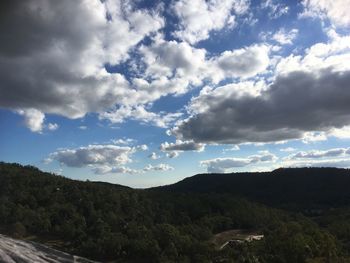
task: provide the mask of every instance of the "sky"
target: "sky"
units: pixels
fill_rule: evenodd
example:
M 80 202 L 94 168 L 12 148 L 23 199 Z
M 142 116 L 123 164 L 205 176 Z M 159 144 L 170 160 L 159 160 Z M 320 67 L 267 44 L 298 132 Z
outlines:
M 284 0 L 153 0 L 75 0 L 4 0 L 0 4 L 0 160 L 35 166 L 43 170 L 75 179 L 112 182 L 139 188 L 170 184 L 198 173 L 211 173 L 253 171 L 268 171 L 281 167 L 350 167 L 350 15 L 348 11 L 350 0 Z

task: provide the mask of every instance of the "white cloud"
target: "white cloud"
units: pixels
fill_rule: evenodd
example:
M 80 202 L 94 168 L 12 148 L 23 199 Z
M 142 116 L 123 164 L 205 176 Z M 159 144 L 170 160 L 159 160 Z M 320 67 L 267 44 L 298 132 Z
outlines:
M 185 76 L 197 75 L 205 61 L 206 52 L 205 49 L 199 49 L 192 47 L 185 42 L 169 41 L 165 41 L 159 37 L 155 39 L 153 44 L 149 46 L 141 46 L 140 50 L 143 55 L 143 60 L 147 65 L 146 74 L 154 78 L 158 78 L 161 76 L 165 76 L 170 77 L 174 75 Z
M 134 174 L 141 173 L 144 171 L 125 167 L 124 165 L 132 162 L 131 156 L 137 151 L 144 151 L 149 148 L 145 145 L 139 145 L 134 147 L 113 145 L 90 145 L 73 149 L 61 149 L 55 152 L 51 153 L 45 162 L 48 163 L 56 161 L 63 165 L 70 167 L 89 167 L 95 174 L 120 173 Z
M 168 113 L 162 112 L 156 113 L 147 111 L 142 105 L 138 105 L 133 107 L 129 106 L 122 106 L 117 109 L 106 112 L 100 113 L 99 116 L 100 120 L 106 119 L 113 123 L 123 123 L 127 119 L 140 121 L 142 123 L 148 124 L 163 128 L 167 128 L 168 127 L 181 117 L 182 113 Z
M 114 144 L 124 145 L 128 145 L 132 144 L 136 142 L 136 140 L 129 138 L 125 138 L 121 139 L 113 139 L 110 141 Z
M 64 165 L 70 167 L 74 167 L 97 166 L 95 165 L 104 166 L 102 165 L 116 166 L 125 164 L 131 162 L 130 156 L 134 153 L 136 149 L 129 147 L 125 146 L 107 145 L 88 145 L 90 146 L 75 148 L 77 149 L 62 149 L 50 154 L 48 160 L 51 161 L 55 160 Z
M 162 163 L 154 166 L 150 164 L 147 165 L 143 170 L 144 172 L 155 171 L 169 171 L 174 170 L 174 168 L 167 164 L 164 164 Z
M 107 165 L 103 165 L 101 166 L 97 166 L 92 168 L 92 171 L 96 174 L 138 174 L 142 173 L 142 171 L 123 166 L 115 167 L 111 167 Z
M 226 149 L 223 150 L 223 153 L 231 151 L 239 151 L 240 149 L 239 145 L 235 145 L 230 148 Z
M 225 51 L 220 54 L 210 57 L 206 50 L 195 48 L 184 42 L 168 41 L 164 40 L 158 35 L 150 46 L 141 46 L 140 51 L 142 55 L 142 61 L 145 65 L 145 69 L 142 73 L 142 78 L 138 77 L 133 79 L 133 84 L 137 89 L 140 101 L 149 102 L 169 94 L 179 95 L 185 93 L 193 86 L 200 86 L 205 80 L 215 83 L 228 78 L 241 78 L 252 77 L 266 70 L 269 64 L 269 57 L 270 47 L 265 45 L 253 45 L 237 49 Z
M 148 150 L 148 146 L 144 144 L 142 145 L 136 146 L 136 149 L 144 151 Z
M 219 57 L 212 59 L 213 63 L 218 66 L 216 66 L 221 72 L 222 76 L 218 79 L 224 79 L 230 77 L 251 77 L 263 71 L 268 67 L 269 63 L 269 47 L 264 45 L 251 45 L 251 46 L 243 48 L 230 51 L 226 51 L 222 53 Z
M 296 151 L 296 149 L 292 147 L 286 147 L 288 148 L 283 148 L 279 150 L 282 152 L 291 152 Z
M 129 49 L 141 41 L 144 37 L 152 32 L 156 32 L 164 26 L 164 20 L 154 11 L 149 12 L 142 10 L 135 10 L 129 1 L 113 0 L 108 0 L 106 3 L 107 12 L 111 17 L 111 19 L 107 21 L 107 30 L 105 37 L 107 38 L 106 43 L 106 54 L 108 57 L 107 61 L 112 64 L 116 64 L 121 60 L 127 58 Z
M 152 152 L 149 156 L 148 154 L 148 158 L 153 159 L 151 160 L 156 160 L 160 158 L 160 156 L 159 156 L 154 152 Z
M 154 165 L 149 164 L 142 169 L 132 169 L 128 167 L 123 166 L 113 167 L 106 165 L 99 166 L 95 167 L 92 169 L 95 174 L 143 174 L 147 172 L 154 171 L 161 172 L 170 171 L 174 170 L 174 168 L 167 164 L 160 163 L 162 164 Z
M 282 59 L 277 63 L 276 68 L 276 74 L 287 74 L 293 71 L 303 71 L 312 73 L 317 72 L 321 72 L 330 68 L 331 68 L 335 71 L 350 71 L 350 66 L 347 62 L 350 58 L 350 36 L 342 36 L 334 35 L 328 43 L 317 43 L 306 49 L 305 56 L 299 56 L 291 55 L 287 57 Z
M 318 142 L 325 141 L 327 140 L 327 133 L 322 131 L 323 132 L 306 132 L 304 133 L 302 138 L 302 142 L 306 144 Z
M 296 37 L 298 33 L 298 29 L 292 29 L 289 31 L 287 31 L 283 28 L 277 31 L 277 32 L 273 34 L 272 39 L 278 42 L 279 44 L 284 45 L 291 45 Z
M 177 31 L 175 31 L 174 36 L 189 43 L 194 44 L 209 37 L 210 32 L 214 30 L 220 30 L 225 27 L 233 27 L 235 24 L 235 17 L 234 13 L 238 15 L 246 13 L 249 6 L 249 1 L 239 0 L 208 1 L 202 0 L 179 0 L 174 3 L 172 8 L 179 19 L 179 27 Z
M 41 111 L 31 108 L 29 109 L 25 109 L 16 111 L 21 115 L 24 116 L 24 122 L 27 128 L 29 128 L 32 132 L 36 132 L 41 133 L 44 127 L 44 124 L 45 116 Z
M 262 152 L 258 155 L 254 155 L 243 158 L 234 158 L 236 157 L 228 158 L 218 158 L 202 161 L 200 162 L 201 166 L 203 166 L 207 167 L 207 171 L 211 173 L 222 173 L 227 172 L 233 169 L 233 168 L 244 167 L 249 165 L 262 163 L 273 162 L 277 160 L 276 156 L 268 152 Z
M 350 126 L 345 126 L 341 128 L 335 128 L 331 129 L 331 131 L 327 134 L 330 136 L 331 136 L 342 139 L 349 139 L 350 137 Z
M 332 148 L 325 150 L 318 150 L 300 151 L 294 154 L 292 154 L 284 158 L 282 162 L 281 161 L 281 166 L 288 167 L 331 167 L 346 168 L 350 167 L 350 158 L 349 160 L 350 152 L 350 148 Z
M 48 130 L 53 131 L 58 129 L 59 127 L 59 125 L 55 123 L 48 123 L 47 128 Z
M 350 4 L 350 0 L 331 0 L 333 1 L 325 0 L 304 0 L 302 3 L 305 9 L 301 15 L 301 17 L 317 17 L 321 19 L 328 18 L 334 26 L 345 27 L 350 26 L 350 17 L 348 11 Z
M 263 2 L 262 0 L 261 7 L 263 9 L 268 10 L 268 15 L 270 19 L 276 19 L 286 14 L 288 14 L 289 10 L 289 8 L 288 6 L 283 4 L 278 1 L 274 0 L 264 0 Z
M 319 160 L 315 159 L 311 160 L 310 159 L 306 160 L 301 160 L 285 161 L 282 163 L 283 167 L 319 167 L 346 168 L 350 168 L 350 159 L 346 158 L 341 158 L 343 159 L 323 159 Z

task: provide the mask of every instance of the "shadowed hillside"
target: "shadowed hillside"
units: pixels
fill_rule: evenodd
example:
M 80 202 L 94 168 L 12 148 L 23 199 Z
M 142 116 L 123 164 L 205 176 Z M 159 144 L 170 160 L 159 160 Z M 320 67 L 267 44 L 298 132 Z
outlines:
M 348 191 L 350 184 L 350 170 L 333 168 L 290 168 L 284 169 L 280 168 L 271 172 L 253 173 L 208 174 L 201 174 L 189 177 L 177 183 L 154 189 L 159 190 L 172 192 L 211 193 L 228 193 L 233 195 L 247 198 L 251 200 L 290 209 L 297 208 L 326 207 L 340 207 L 350 204 L 350 191 Z
M 347 170 L 306 169 L 310 174 L 299 175 L 287 174 L 295 171 L 299 172 L 304 170 L 277 170 L 270 174 L 198 175 L 171 186 L 142 190 L 135 190 L 127 187 L 103 183 L 75 181 L 64 177 L 42 172 L 35 167 L 12 164 L 0 163 L 0 232 L 18 238 L 34 240 L 70 253 L 101 261 L 126 262 L 245 262 L 280 263 L 311 262 L 348 262 L 348 246 L 350 227 L 347 218 L 350 213 L 346 203 L 347 194 L 343 193 L 345 197 L 341 202 L 344 206 L 333 210 L 314 221 L 304 216 L 288 211 L 272 208 L 259 203 L 269 203 L 280 194 L 281 199 L 286 192 L 289 201 L 298 196 L 287 189 L 298 188 L 299 194 L 304 196 L 310 187 L 304 185 L 309 179 L 309 186 L 318 172 L 327 179 L 332 191 L 321 191 L 316 195 L 318 187 L 327 184 L 318 182 L 311 192 L 313 197 L 321 204 L 325 193 L 331 196 L 338 186 L 338 192 L 343 191 L 346 180 Z M 237 242 L 232 245 L 222 246 L 213 242 L 214 237 L 224 233 L 247 232 L 260 233 L 264 238 L 250 242 Z M 328 175 L 333 171 L 345 174 Z M 247 196 L 251 201 L 246 200 L 243 196 Z M 339 183 L 331 182 L 339 179 Z

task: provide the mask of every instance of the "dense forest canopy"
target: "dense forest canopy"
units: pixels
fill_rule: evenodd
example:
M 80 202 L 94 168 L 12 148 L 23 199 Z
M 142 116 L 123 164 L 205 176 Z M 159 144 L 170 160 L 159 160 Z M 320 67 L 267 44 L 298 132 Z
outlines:
M 346 169 L 328 168 L 281 168 L 270 172 L 215 174 L 201 174 L 187 178 L 175 184 L 156 188 L 154 189 L 175 192 L 217 193 L 226 193 L 244 197 L 254 201 L 260 202 L 269 205 L 281 207 L 288 209 L 314 209 L 318 206 L 322 208 L 329 207 L 341 207 L 350 204 L 350 192 L 348 191 L 350 184 L 350 170 Z
M 0 163 L 0 227 L 1 233 L 20 238 L 31 238 L 69 252 L 102 261 L 125 262 L 264 262 L 268 263 L 323 262 L 350 262 L 350 193 L 346 190 L 350 184 L 350 171 L 342 169 L 280 169 L 270 173 L 197 175 L 170 186 L 141 190 L 137 190 L 122 186 L 104 183 L 76 181 L 60 176 L 42 172 L 34 167 L 15 164 Z M 213 242 L 214 236 L 232 230 L 248 230 L 264 235 L 263 239 L 250 242 L 244 242 L 220 249 Z

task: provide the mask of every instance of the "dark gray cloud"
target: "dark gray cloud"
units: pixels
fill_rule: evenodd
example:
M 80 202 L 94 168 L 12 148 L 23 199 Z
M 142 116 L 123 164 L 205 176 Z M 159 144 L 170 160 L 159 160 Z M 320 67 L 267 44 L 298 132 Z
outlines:
M 301 138 L 306 131 L 327 131 L 334 127 L 339 128 L 350 123 L 350 71 L 337 72 L 329 68 L 313 73 L 298 71 L 292 72 L 287 75 L 277 77 L 267 90 L 263 91 L 259 96 L 223 92 L 225 89 L 218 88 L 210 92 L 202 94 L 192 101 L 199 113 L 185 121 L 172 131 L 180 139 L 206 143 L 227 143 L 234 144 L 248 142 L 268 142 L 291 139 Z
M 163 26 L 163 20 L 155 14 L 150 14 L 145 11 L 132 11 L 127 2 L 123 4 L 119 1 L 78 0 L 74 1 L 66 0 L 55 1 L 45 0 L 6 0 L 0 3 L 0 107 L 11 109 L 35 109 L 45 113 L 55 113 L 71 118 L 81 117 L 88 112 L 96 112 L 127 100 L 132 100 L 133 91 L 129 89 L 128 84 L 124 77 L 118 74 L 109 74 L 103 69 L 106 63 L 115 64 L 127 58 L 129 49 L 134 46 L 147 35 L 157 30 Z M 107 11 L 112 20 L 107 21 Z
M 160 149 L 162 151 L 170 151 L 168 152 L 175 151 L 203 151 L 205 147 L 205 145 L 200 143 L 196 143 L 193 141 L 184 141 L 178 140 L 174 143 L 170 143 L 166 142 L 161 144 Z
M 322 150 L 303 151 L 299 152 L 288 157 L 288 159 L 316 159 L 328 157 L 339 157 L 344 156 L 350 154 L 350 148 L 333 148 L 335 149 L 331 149 L 320 151 Z

